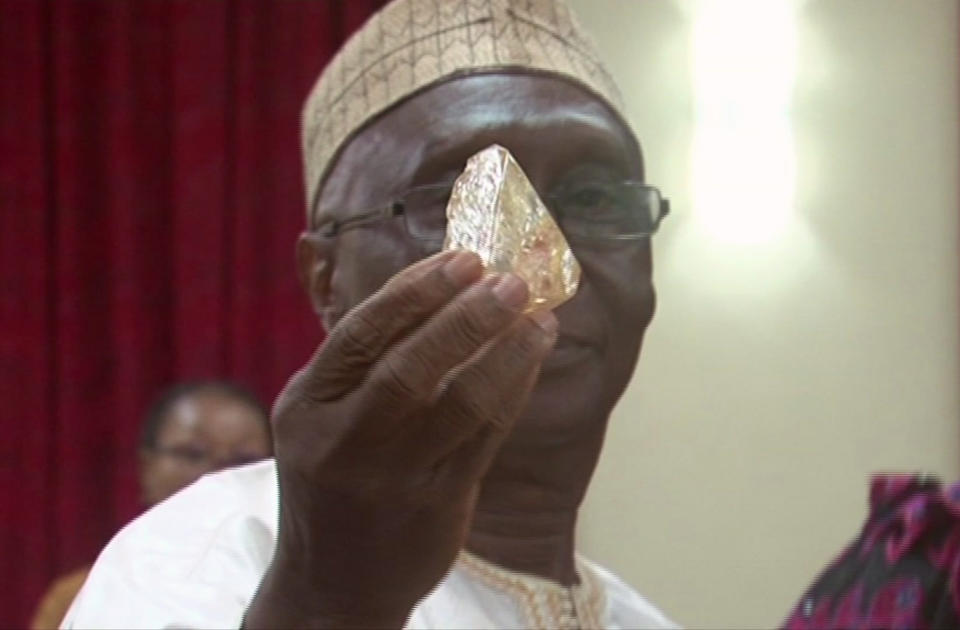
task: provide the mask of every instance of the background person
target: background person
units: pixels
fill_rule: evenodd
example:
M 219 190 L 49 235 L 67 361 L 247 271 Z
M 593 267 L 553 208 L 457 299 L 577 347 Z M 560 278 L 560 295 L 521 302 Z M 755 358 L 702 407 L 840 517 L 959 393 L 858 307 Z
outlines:
M 199 381 L 175 385 L 163 393 L 151 406 L 143 420 L 141 442 L 139 446 L 141 498 L 144 506 L 150 507 L 192 483 L 204 474 L 228 467 L 246 464 L 268 457 L 272 451 L 267 411 L 254 395 L 236 384 L 224 381 Z M 90 567 L 84 567 L 56 580 L 44 595 L 33 617 L 31 628 L 41 630 L 58 628 L 67 610 L 86 579 Z

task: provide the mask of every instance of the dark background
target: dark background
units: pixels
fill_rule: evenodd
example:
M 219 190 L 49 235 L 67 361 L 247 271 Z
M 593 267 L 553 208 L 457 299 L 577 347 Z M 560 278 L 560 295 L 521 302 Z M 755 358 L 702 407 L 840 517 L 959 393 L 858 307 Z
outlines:
M 40 595 L 56 575 L 91 562 L 113 533 L 138 512 L 135 446 L 143 410 L 163 386 L 182 379 L 227 377 L 249 386 L 268 403 L 323 337 L 297 282 L 293 243 L 304 225 L 304 198 L 299 142 L 299 108 L 318 74 L 340 43 L 382 2 L 377 0 L 236 2 L 146 0 L 54 2 L 3 0 L 0 4 L 0 389 L 3 405 L 0 445 L 0 627 L 26 624 Z

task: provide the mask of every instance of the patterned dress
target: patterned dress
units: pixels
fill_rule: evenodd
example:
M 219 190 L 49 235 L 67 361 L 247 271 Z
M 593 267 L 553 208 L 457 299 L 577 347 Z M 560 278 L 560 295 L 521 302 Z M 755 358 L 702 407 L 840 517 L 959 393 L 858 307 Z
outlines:
M 932 628 L 960 628 L 960 481 L 944 488 L 935 477 L 909 475 L 880 475 L 872 479 L 869 516 L 860 534 L 819 577 L 800 600 L 784 624 L 787 630 L 824 629 L 909 628 L 918 630 Z

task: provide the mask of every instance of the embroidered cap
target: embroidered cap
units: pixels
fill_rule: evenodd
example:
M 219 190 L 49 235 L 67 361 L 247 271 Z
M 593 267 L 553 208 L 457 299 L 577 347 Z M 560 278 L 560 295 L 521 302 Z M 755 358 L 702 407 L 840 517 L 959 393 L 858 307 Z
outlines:
M 602 99 L 630 130 L 624 115 L 621 96 L 610 74 L 599 59 L 595 47 L 563 0 L 395 0 L 369 19 L 338 52 L 318 78 L 305 103 L 302 118 L 302 146 L 305 175 L 308 226 L 314 227 L 318 194 L 339 152 L 356 133 L 378 116 L 422 90 L 455 77 L 481 72 L 514 72 L 556 75 L 576 83 Z

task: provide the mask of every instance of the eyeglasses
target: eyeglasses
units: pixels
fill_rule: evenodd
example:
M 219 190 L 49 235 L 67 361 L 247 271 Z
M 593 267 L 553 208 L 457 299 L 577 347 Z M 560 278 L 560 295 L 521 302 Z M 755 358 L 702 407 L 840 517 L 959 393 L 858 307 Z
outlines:
M 653 235 L 670 211 L 669 200 L 663 197 L 657 188 L 635 181 L 595 181 L 565 184 L 543 199 L 554 215 L 562 231 L 570 240 L 615 241 L 639 240 Z M 436 246 L 443 242 L 447 222 L 445 210 L 453 187 L 448 184 L 435 184 L 412 188 L 384 206 L 359 213 L 350 218 L 321 225 L 318 230 L 323 237 L 334 237 L 350 229 L 401 216 L 407 232 L 413 239 Z

